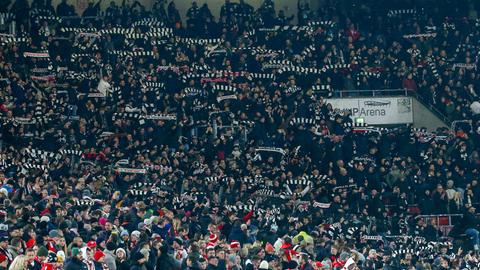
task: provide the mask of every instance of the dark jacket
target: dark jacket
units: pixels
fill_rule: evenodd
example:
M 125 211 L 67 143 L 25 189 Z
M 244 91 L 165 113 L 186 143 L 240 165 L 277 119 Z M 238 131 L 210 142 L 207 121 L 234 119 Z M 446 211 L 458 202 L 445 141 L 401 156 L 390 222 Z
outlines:
M 68 261 L 67 262 L 65 266 L 65 270 L 82 270 L 84 266 L 84 265 L 82 261 L 74 257 L 73 257 Z
M 30 270 L 41 270 L 42 266 L 41 263 L 40 263 L 36 260 L 33 261 L 33 262 L 29 264 L 27 269 Z M 69 270 L 75 269 L 76 268 L 73 268 Z M 67 269 L 66 267 L 65 269 Z
M 240 225 L 236 224 L 232 227 L 231 233 L 230 231 L 229 239 L 230 241 L 234 240 L 238 241 L 241 245 L 245 244 L 247 241 L 247 237 L 243 231 L 241 230 Z
M 130 270 L 146 270 L 146 266 L 143 264 L 133 264 L 130 266 Z
M 466 212 L 464 215 L 462 224 L 463 224 L 465 229 L 471 229 L 469 228 L 476 229 L 477 229 L 478 225 L 478 220 L 475 216 L 475 215 L 469 212 Z
M 125 261 L 121 262 L 118 260 L 116 260 L 116 262 L 117 270 L 129 270 L 130 268 L 130 266 L 128 260 L 123 260 Z
M 163 252 L 160 257 L 159 257 L 157 261 L 157 265 L 156 269 L 169 270 L 178 270 L 181 268 L 179 264 L 177 264 L 173 258 L 167 254 L 163 254 Z

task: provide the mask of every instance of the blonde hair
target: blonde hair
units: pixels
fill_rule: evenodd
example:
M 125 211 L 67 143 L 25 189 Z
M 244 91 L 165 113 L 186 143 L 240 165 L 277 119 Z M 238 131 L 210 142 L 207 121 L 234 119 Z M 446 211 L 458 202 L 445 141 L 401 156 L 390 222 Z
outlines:
M 14 259 L 12 263 L 8 269 L 11 270 L 24 270 L 25 268 L 26 263 L 27 259 L 27 256 L 23 255 L 19 255 Z
M 178 231 L 180 228 L 182 224 L 180 219 L 176 218 L 174 218 L 172 223 L 174 229 Z

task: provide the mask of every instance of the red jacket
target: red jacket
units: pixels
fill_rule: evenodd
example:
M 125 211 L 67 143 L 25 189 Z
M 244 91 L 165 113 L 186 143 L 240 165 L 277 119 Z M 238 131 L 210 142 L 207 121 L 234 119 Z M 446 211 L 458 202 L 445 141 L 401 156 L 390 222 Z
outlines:
M 415 90 L 415 91 L 417 90 L 417 86 L 415 81 L 412 79 L 405 78 L 402 83 L 403 88 L 406 89 L 411 90 Z

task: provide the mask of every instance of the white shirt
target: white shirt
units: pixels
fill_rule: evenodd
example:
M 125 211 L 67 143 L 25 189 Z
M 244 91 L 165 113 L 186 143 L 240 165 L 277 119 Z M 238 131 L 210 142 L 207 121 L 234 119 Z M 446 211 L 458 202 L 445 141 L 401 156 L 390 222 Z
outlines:
M 97 90 L 105 96 L 106 96 L 108 91 L 110 90 L 111 86 L 108 82 L 102 79 L 101 79 L 97 87 Z

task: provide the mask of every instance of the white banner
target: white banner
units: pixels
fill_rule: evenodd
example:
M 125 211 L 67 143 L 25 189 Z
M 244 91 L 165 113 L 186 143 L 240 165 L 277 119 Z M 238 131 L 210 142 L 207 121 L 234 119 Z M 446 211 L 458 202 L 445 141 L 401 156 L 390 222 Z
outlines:
M 141 174 L 146 174 L 146 169 L 129 168 L 124 168 L 120 167 L 122 168 L 117 168 L 115 171 L 119 173 L 124 173 Z
M 371 125 L 386 124 L 398 124 L 413 123 L 413 101 L 411 97 L 391 97 L 385 98 L 371 97 L 369 98 L 338 98 L 328 99 L 326 103 L 331 103 L 334 109 L 349 110 L 352 112 L 352 117 L 354 121 L 358 118 L 363 118 L 364 122 Z

